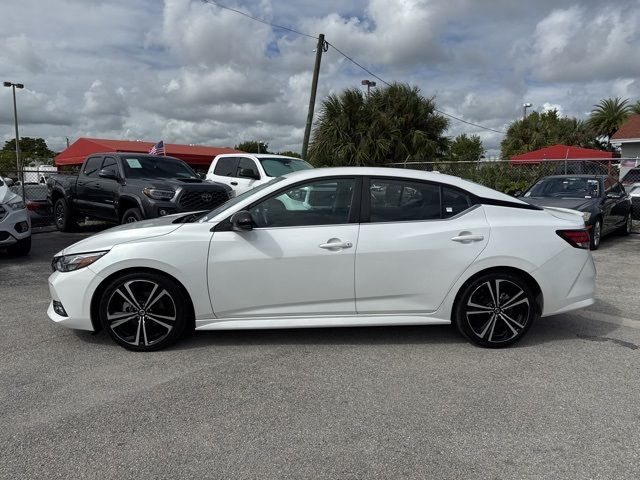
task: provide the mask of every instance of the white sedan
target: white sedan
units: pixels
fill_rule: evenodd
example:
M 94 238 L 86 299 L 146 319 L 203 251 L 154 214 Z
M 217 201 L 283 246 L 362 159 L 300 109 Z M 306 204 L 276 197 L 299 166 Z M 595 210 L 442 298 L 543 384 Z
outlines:
M 95 331 L 103 328 L 122 347 L 139 351 L 157 350 L 176 342 L 187 329 L 208 330 L 393 325 L 453 324 L 474 343 L 486 347 L 503 347 L 520 340 L 536 319 L 592 305 L 596 274 L 581 213 L 562 209 L 536 207 L 475 183 L 442 174 L 405 170 L 355 167 L 306 170 L 279 177 L 237 197 L 209 213 L 181 214 L 119 226 L 81 241 L 56 254 L 52 263 L 55 272 L 48 278 L 52 300 L 47 313 L 54 322 L 71 328 Z

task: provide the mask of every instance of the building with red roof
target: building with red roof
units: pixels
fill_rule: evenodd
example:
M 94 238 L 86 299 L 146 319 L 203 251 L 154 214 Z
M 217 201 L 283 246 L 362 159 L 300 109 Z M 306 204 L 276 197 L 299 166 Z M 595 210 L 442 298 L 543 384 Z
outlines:
M 56 166 L 68 166 L 81 165 L 88 155 L 105 152 L 120 152 L 147 153 L 156 143 L 154 142 L 114 140 L 89 138 L 80 138 L 54 158 Z M 192 167 L 198 169 L 208 168 L 216 155 L 230 153 L 242 153 L 241 151 L 229 148 L 164 143 L 165 155 L 179 158 Z
M 636 158 L 640 157 L 640 114 L 629 115 L 627 120 L 622 124 L 620 128 L 611 138 L 611 144 L 621 147 L 621 156 L 624 158 Z
M 522 154 L 510 157 L 511 164 L 535 164 L 543 161 L 558 160 L 591 160 L 602 161 L 610 160 L 615 156 L 612 152 L 558 144 Z

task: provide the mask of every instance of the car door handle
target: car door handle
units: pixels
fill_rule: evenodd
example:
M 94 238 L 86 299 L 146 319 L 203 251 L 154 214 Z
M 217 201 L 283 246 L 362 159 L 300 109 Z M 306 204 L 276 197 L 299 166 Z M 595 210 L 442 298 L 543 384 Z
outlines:
M 233 181 L 229 183 L 231 184 L 229 185 L 237 186 L 238 184 L 238 182 Z
M 330 250 L 337 250 L 346 248 L 350 248 L 354 245 L 350 242 L 343 242 L 338 239 L 330 239 L 327 243 L 323 243 L 319 245 L 319 248 Z
M 480 241 L 484 240 L 484 236 L 482 235 L 476 235 L 468 233 L 463 232 L 458 236 L 452 237 L 451 240 L 456 242 L 463 243 L 468 243 Z

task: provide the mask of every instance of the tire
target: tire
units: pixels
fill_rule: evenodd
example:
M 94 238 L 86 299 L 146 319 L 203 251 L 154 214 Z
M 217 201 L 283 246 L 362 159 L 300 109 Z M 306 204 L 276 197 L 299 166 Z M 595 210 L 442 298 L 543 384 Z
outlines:
M 191 323 L 191 311 L 190 302 L 178 284 L 169 278 L 159 274 L 148 272 L 135 272 L 117 278 L 111 282 L 103 292 L 99 304 L 99 318 L 102 326 L 116 343 L 129 350 L 136 351 L 154 351 L 170 346 L 179 340 L 183 334 L 187 325 Z
M 62 232 L 69 232 L 74 230 L 76 226 L 77 226 L 73 217 L 73 211 L 64 198 L 59 198 L 55 203 L 53 209 L 55 223 L 58 230 Z
M 632 224 L 633 220 L 632 216 L 632 212 L 630 211 L 625 218 L 625 222 L 623 226 L 619 228 L 619 232 L 621 235 L 625 235 L 625 236 L 630 234 L 632 230 Z
M 125 211 L 122 217 L 121 222 L 123 224 L 127 223 L 131 223 L 139 221 L 143 219 L 142 214 L 139 208 L 132 208 Z
M 28 255 L 31 249 L 31 237 L 20 240 L 15 244 L 8 247 L 7 250 L 10 255 L 20 256 L 24 256 Z
M 590 250 L 596 250 L 599 248 L 602 236 L 602 221 L 599 217 L 594 224 L 590 232 Z
M 479 346 L 489 348 L 501 348 L 514 344 L 524 336 L 539 315 L 536 308 L 535 296 L 527 283 L 519 277 L 513 274 L 505 272 L 492 272 L 477 278 L 463 288 L 456 304 L 454 321 L 459 331 L 473 343 Z M 498 304 L 493 300 L 498 297 Z

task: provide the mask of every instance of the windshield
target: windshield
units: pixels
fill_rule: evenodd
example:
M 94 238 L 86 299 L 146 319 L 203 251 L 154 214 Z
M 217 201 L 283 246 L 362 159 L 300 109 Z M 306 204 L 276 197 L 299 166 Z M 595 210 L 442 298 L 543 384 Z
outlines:
M 295 171 L 311 169 L 314 168 L 308 163 L 299 159 L 276 157 L 268 157 L 264 158 L 259 158 L 260 162 L 267 176 L 274 177 L 282 176 Z
M 625 174 L 621 181 L 622 183 L 627 184 L 638 182 L 640 182 L 640 169 L 632 169 Z
M 600 184 L 598 179 L 579 177 L 552 177 L 540 181 L 524 194 L 524 197 L 565 198 L 595 198 L 600 197 Z
M 125 178 L 147 178 L 174 179 L 178 178 L 197 179 L 199 178 L 193 170 L 180 160 L 160 156 L 156 158 L 144 156 L 128 156 L 122 158 L 122 163 L 124 170 Z
M 258 186 L 243 193 L 229 200 L 225 203 L 219 206 L 215 209 L 210 212 L 205 216 L 199 220 L 200 223 L 204 223 L 237 204 L 256 193 L 280 181 L 284 180 L 284 177 L 278 177 L 273 179 L 268 182 Z

